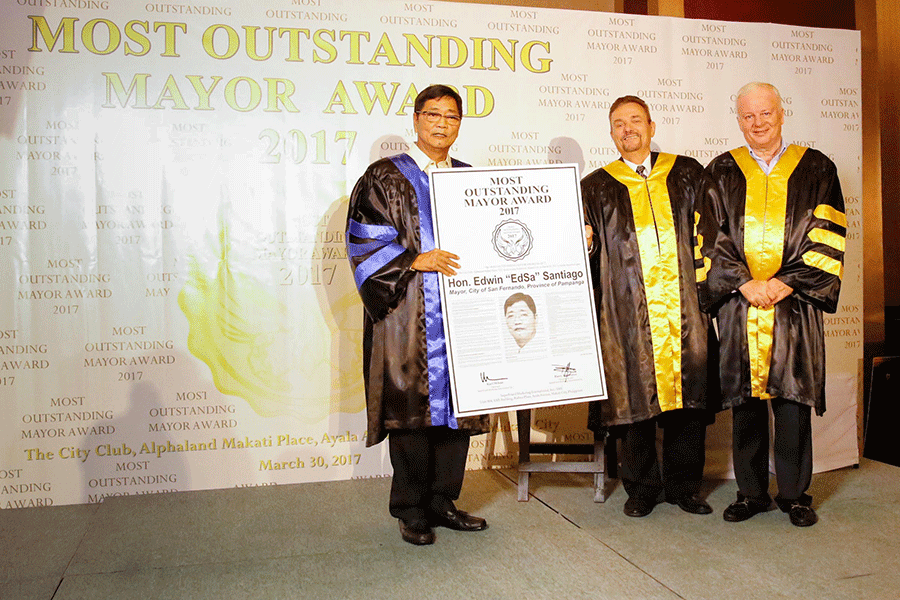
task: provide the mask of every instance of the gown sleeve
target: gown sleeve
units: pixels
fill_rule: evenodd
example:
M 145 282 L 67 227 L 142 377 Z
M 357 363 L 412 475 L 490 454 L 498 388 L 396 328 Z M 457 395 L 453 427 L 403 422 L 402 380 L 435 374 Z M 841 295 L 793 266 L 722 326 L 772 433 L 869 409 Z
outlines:
M 698 252 L 703 262 L 703 266 L 697 270 L 698 289 L 701 307 L 705 312 L 715 312 L 715 307 L 744 284 L 752 279 L 749 269 L 733 237 L 734 232 L 730 231 L 727 201 L 738 193 L 734 188 L 740 184 L 723 172 L 715 160 L 707 168 L 703 174 L 695 217 L 697 221 L 697 244 Z
M 604 240 L 604 233 L 601 209 L 598 198 L 599 190 L 598 175 L 597 171 L 581 180 L 581 189 L 585 224 L 590 225 L 593 231 L 592 243 L 589 253 L 589 267 L 592 271 L 594 279 L 593 284 L 596 305 L 599 309 L 602 296 L 602 288 L 599 275 L 602 258 L 602 248 Z
M 417 238 L 411 230 L 408 204 L 398 179 L 382 176 L 374 165 L 358 181 L 351 194 L 347 222 L 347 239 L 348 255 L 356 284 L 366 311 L 374 321 L 382 320 L 404 298 L 408 286 L 416 275 L 410 268 L 418 253 L 412 246 Z
M 796 299 L 807 302 L 827 313 L 834 313 L 837 308 L 842 275 L 847 223 L 842 192 L 834 163 L 822 156 L 820 165 L 813 168 L 811 173 L 803 173 L 810 179 L 799 188 L 796 200 L 803 208 L 794 214 L 797 221 L 789 235 L 788 245 L 796 250 L 785 255 L 785 261 L 775 277 L 792 288 Z

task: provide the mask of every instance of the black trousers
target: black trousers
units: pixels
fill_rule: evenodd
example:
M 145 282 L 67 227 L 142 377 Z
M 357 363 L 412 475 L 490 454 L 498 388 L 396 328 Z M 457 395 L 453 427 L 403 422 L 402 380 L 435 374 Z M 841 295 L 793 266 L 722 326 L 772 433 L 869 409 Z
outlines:
M 639 497 L 654 501 L 659 499 L 660 493 L 664 491 L 666 499 L 676 500 L 682 496 L 697 493 L 700 488 L 705 460 L 706 415 L 700 410 L 681 409 L 660 415 L 654 418 L 624 426 L 622 446 L 622 475 L 623 485 L 629 497 Z M 656 446 L 656 426 L 663 427 L 662 473 L 660 469 Z
M 776 500 L 786 502 L 809 500 L 805 493 L 810 485 L 812 473 L 811 407 L 777 398 L 770 400 L 774 417 L 774 451 L 776 478 L 778 493 Z M 750 499 L 766 502 L 772 501 L 768 493 L 769 479 L 769 420 L 768 403 L 754 398 L 732 409 L 733 421 L 733 464 L 740 493 Z
M 464 476 L 470 436 L 468 432 L 441 426 L 407 430 L 391 430 L 388 435 L 389 452 L 393 470 L 393 476 L 389 504 L 390 515 L 409 521 L 426 518 L 428 510 L 440 512 L 453 508 L 453 502 L 459 498 Z

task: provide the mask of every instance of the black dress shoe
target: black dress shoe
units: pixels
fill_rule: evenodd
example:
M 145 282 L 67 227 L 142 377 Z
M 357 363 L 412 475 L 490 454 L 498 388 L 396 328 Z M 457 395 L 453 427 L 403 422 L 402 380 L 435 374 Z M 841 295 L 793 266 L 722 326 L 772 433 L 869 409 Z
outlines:
M 790 508 L 788 512 L 790 521 L 794 526 L 801 527 L 806 527 L 814 525 L 818 520 L 817 515 L 812 507 L 799 503 L 795 503 Z
M 770 503 L 749 499 L 739 495 L 738 500 L 727 507 L 723 513 L 723 520 L 730 522 L 742 522 L 752 517 L 757 514 L 767 511 Z
M 403 540 L 411 544 L 418 545 L 429 545 L 435 543 L 435 533 L 429 524 L 424 520 L 420 520 L 406 521 L 402 519 L 398 519 L 401 536 Z
M 785 513 L 789 513 L 792 508 L 796 505 L 811 506 L 812 498 L 809 494 L 803 493 L 798 499 L 789 500 L 776 496 L 774 500 L 780 510 Z
M 675 500 L 669 500 L 668 503 L 675 504 L 684 511 L 693 514 L 703 515 L 713 513 L 712 509 L 708 503 L 697 494 L 691 494 L 687 495 L 684 495 Z
M 639 497 L 629 497 L 624 506 L 624 514 L 630 517 L 644 517 L 650 514 L 653 510 L 656 503 L 652 500 Z
M 441 526 L 458 531 L 471 532 L 484 530 L 488 527 L 485 519 L 471 515 L 464 511 L 454 508 L 439 512 L 431 511 L 429 517 L 429 521 L 432 526 Z

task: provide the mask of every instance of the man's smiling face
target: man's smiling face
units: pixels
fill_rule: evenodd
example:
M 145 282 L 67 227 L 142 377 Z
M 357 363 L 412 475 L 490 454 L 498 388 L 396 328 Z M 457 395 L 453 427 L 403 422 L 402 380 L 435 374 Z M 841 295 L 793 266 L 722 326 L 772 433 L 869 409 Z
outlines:
M 650 152 L 651 140 L 655 132 L 655 123 L 651 121 L 641 105 L 633 102 L 628 102 L 616 108 L 610 116 L 610 133 L 616 147 L 622 156 L 632 162 L 641 163 Z
M 769 89 L 758 88 L 742 97 L 737 103 L 738 122 L 745 139 L 750 147 L 755 151 L 762 154 L 773 151 L 780 145 L 782 137 L 782 128 L 784 121 L 784 112 L 777 95 Z

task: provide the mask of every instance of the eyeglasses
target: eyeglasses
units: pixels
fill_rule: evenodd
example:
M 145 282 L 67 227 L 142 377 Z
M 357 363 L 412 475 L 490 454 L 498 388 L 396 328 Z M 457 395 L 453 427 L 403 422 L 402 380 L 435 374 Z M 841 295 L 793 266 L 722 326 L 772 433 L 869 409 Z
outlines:
M 449 114 L 447 115 L 443 115 L 439 113 L 428 111 L 416 111 L 416 114 L 422 115 L 428 123 L 437 123 L 441 118 L 445 118 L 450 125 L 459 126 L 462 116 Z

